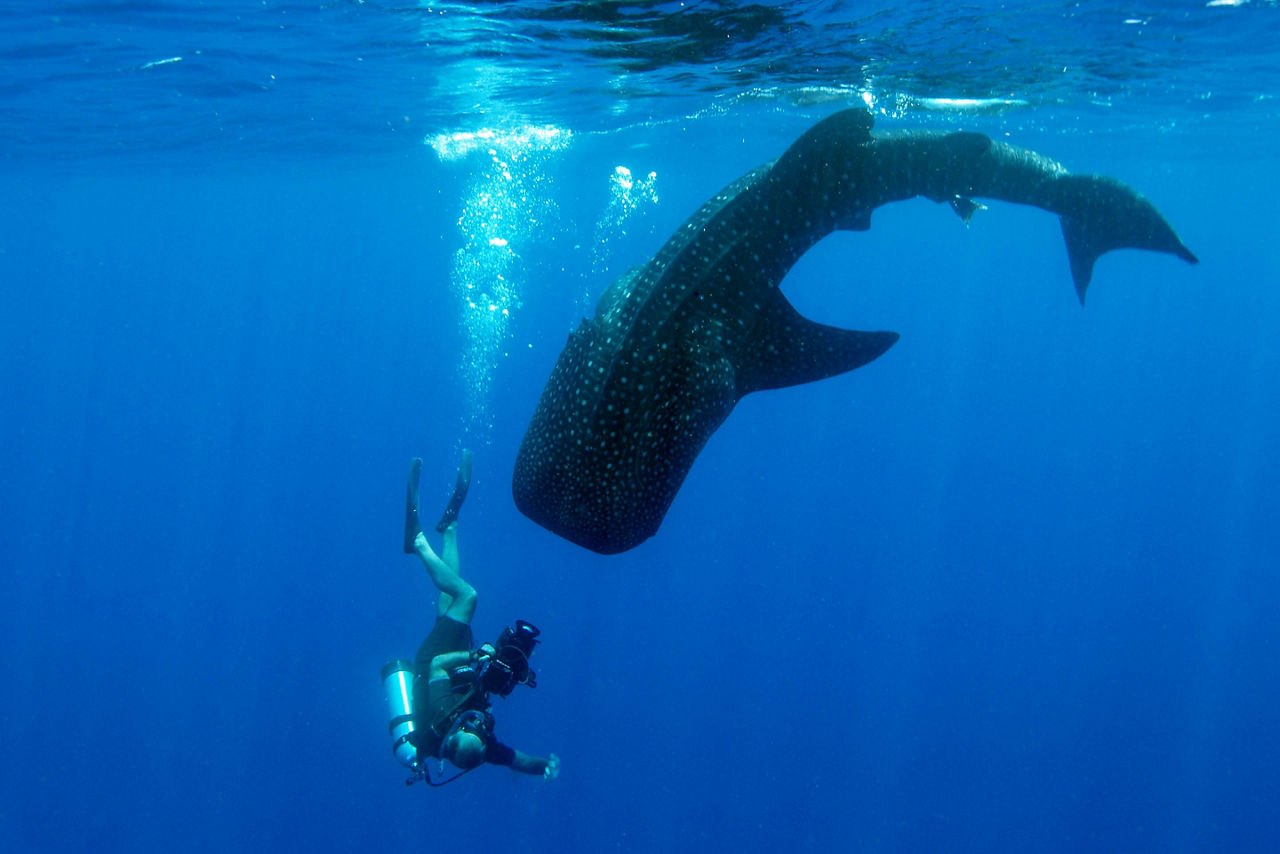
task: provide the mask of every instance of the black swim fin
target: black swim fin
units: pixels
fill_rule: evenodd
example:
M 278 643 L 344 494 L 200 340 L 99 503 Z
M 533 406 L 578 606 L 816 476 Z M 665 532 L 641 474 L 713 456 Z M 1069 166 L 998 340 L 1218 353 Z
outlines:
M 422 458 L 412 458 L 408 477 L 404 539 L 404 551 L 408 554 L 415 553 L 415 540 L 421 529 L 418 514 L 420 472 L 422 463 Z
M 454 491 L 448 504 L 440 520 L 436 526 L 436 530 L 442 533 L 457 520 L 459 511 L 467 494 L 470 485 L 472 466 L 472 451 L 463 448 Z

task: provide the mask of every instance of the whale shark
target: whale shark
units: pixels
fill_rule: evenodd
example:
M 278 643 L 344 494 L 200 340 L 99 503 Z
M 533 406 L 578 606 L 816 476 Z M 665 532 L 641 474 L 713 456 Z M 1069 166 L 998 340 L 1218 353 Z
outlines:
M 877 206 L 918 196 L 949 205 L 966 223 L 986 198 L 1034 206 L 1059 215 L 1075 291 L 1083 306 L 1097 257 L 1113 249 L 1136 248 L 1168 253 L 1195 265 L 1198 261 L 1151 202 L 1121 182 L 1105 176 L 1072 173 L 1051 158 L 978 133 L 926 130 L 874 131 L 870 112 L 852 108 L 824 118 L 798 138 L 777 160 L 750 171 L 702 205 L 647 263 L 622 275 L 605 291 L 594 312 L 571 334 L 548 379 L 518 451 L 512 485 L 515 504 L 527 517 L 563 538 L 600 554 L 616 554 L 637 546 L 655 533 L 702 447 L 744 395 L 823 379 L 861 367 L 885 353 L 899 338 L 895 332 L 841 330 L 801 317 L 778 289 L 787 272 L 808 249 L 834 230 L 866 231 Z

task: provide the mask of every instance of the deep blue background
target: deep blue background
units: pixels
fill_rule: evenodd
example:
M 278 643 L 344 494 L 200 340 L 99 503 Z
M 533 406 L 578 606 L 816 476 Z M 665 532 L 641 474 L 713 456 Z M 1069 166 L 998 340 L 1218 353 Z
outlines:
M 1265 149 L 1171 133 L 1013 136 L 1079 170 L 1113 174 L 1151 196 L 1203 262 L 1198 268 L 1153 253 L 1117 252 L 1099 262 L 1087 310 L 1076 305 L 1057 222 L 1044 212 L 995 202 L 966 230 L 946 208 L 918 200 L 877 211 L 871 232 L 832 236 L 802 260 L 783 287 L 803 313 L 829 324 L 901 331 L 903 340 L 878 362 L 841 378 L 747 398 L 708 444 L 655 539 L 610 559 L 572 547 L 517 515 L 509 495 L 510 466 L 538 391 L 579 311 L 585 253 L 614 165 L 658 172 L 662 201 L 612 242 L 615 272 L 648 256 L 695 207 L 747 168 L 776 155 L 808 122 L 799 116 L 766 128 L 748 116 L 582 137 L 550 164 L 561 212 L 556 239 L 523 246 L 524 302 L 493 384 L 491 444 L 481 446 L 461 532 L 464 570 L 482 593 L 476 633 L 485 638 L 519 615 L 543 628 L 537 691 L 519 691 L 496 710 L 505 741 L 564 761 L 554 784 L 486 768 L 445 789 L 405 788 L 389 750 L 378 666 L 415 650 L 433 611 L 426 573 L 399 551 L 404 469 L 422 454 L 427 505 L 448 498 L 465 412 L 455 368 L 463 342 L 450 278 L 461 195 L 476 163 L 439 164 L 426 148 L 384 160 L 6 171 L 0 213 L 0 519 L 1 846 L 11 851 L 276 850 L 342 851 L 464 843 L 476 851 L 905 850 L 1267 850 L 1280 841 L 1278 557 L 1280 370 L 1276 160 Z

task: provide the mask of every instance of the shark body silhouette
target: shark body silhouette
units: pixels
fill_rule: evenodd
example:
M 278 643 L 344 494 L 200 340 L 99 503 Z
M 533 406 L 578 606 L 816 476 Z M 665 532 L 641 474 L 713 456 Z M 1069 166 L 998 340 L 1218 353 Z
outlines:
M 1070 173 L 1055 160 L 975 133 L 916 130 L 872 134 L 870 113 L 846 109 L 808 129 L 778 160 L 755 169 L 719 193 L 684 223 L 650 261 L 617 279 L 571 337 L 554 367 L 520 447 L 512 482 L 517 507 L 532 520 L 574 543 L 605 555 L 628 550 L 654 534 L 701 448 L 742 397 L 751 392 L 819 380 L 857 368 L 877 358 L 898 340 L 897 333 L 842 330 L 801 317 L 778 290 L 783 277 L 803 254 L 832 230 L 868 230 L 875 207 L 916 196 L 950 204 L 965 221 L 980 206 L 973 198 L 992 198 L 1039 207 L 1059 215 L 1076 291 L 1082 305 L 1096 258 L 1110 250 L 1129 247 L 1163 252 L 1198 263 L 1153 205 L 1132 189 L 1109 177 Z

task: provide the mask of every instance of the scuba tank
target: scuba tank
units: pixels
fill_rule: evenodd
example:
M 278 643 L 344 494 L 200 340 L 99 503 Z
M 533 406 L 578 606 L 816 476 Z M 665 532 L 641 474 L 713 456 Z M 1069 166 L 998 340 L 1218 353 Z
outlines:
M 383 666 L 381 673 L 390 716 L 389 731 L 393 741 L 392 746 L 395 757 L 403 766 L 418 772 L 423 766 L 416 747 L 409 740 L 416 727 L 412 704 L 414 672 L 412 663 L 402 659 L 394 659 Z
M 406 787 L 424 779 L 431 787 L 439 787 L 455 780 L 472 769 L 464 770 L 445 780 L 432 780 L 428 765 L 430 757 L 421 755 L 410 739 L 419 727 L 413 713 L 413 684 L 415 676 L 412 663 L 402 659 L 393 659 L 383 666 L 381 674 L 390 717 L 389 726 L 393 752 L 398 762 L 413 772 L 405 781 Z M 469 732 L 483 729 L 492 734 L 492 718 L 486 713 L 472 711 L 462 714 L 450 730 L 450 736 L 455 730 L 467 728 Z

